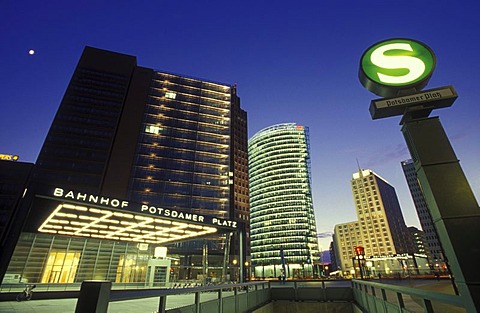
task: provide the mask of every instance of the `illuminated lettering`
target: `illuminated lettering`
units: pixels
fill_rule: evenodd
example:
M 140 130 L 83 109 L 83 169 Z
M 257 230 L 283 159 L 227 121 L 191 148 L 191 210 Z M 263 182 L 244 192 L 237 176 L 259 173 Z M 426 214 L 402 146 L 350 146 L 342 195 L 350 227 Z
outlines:
M 141 205 L 140 210 L 142 212 L 147 212 L 154 215 L 158 215 L 167 217 L 171 217 L 179 219 L 195 221 L 202 222 L 204 222 L 204 216 L 190 213 L 176 211 L 174 210 L 166 209 L 153 206 L 143 205 Z
M 54 191 L 54 196 L 58 197 L 62 197 L 63 195 L 63 189 L 59 188 L 55 188 Z
M 234 228 L 238 227 L 237 226 L 237 222 L 228 220 L 223 220 L 215 218 L 212 219 L 213 224 L 215 224 L 219 226 L 226 226 Z
M 80 192 L 76 193 L 71 190 L 65 193 L 65 190 L 57 187 L 58 188 L 54 188 L 53 196 L 67 199 L 71 199 L 79 201 L 110 206 L 113 207 L 119 207 L 124 208 L 128 207 L 129 203 L 128 201 L 122 201 L 118 199 L 113 199 L 96 195 L 92 195 Z
M 394 50 L 413 51 L 413 49 L 409 43 L 391 43 L 379 47 L 373 51 L 370 58 L 371 62 L 379 67 L 387 69 L 408 69 L 408 73 L 403 75 L 394 76 L 392 75 L 388 75 L 378 72 L 377 74 L 380 81 L 385 83 L 402 84 L 412 82 L 422 76 L 426 68 L 425 63 L 420 59 L 416 57 L 404 55 L 385 55 L 390 51 Z

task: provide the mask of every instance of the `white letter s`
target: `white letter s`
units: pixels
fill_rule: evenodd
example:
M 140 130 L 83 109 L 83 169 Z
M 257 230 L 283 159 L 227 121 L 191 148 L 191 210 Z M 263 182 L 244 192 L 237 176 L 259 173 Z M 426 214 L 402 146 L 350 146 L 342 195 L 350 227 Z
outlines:
M 372 52 L 370 60 L 374 65 L 388 69 L 397 69 L 406 68 L 410 71 L 408 74 L 400 76 L 393 76 L 377 73 L 380 80 L 385 83 L 398 83 L 398 84 L 411 82 L 420 77 L 424 72 L 426 67 L 424 62 L 418 58 L 410 56 L 388 56 L 384 55 L 385 52 L 391 50 L 400 50 L 413 51 L 412 47 L 406 43 L 392 43 L 378 48 Z

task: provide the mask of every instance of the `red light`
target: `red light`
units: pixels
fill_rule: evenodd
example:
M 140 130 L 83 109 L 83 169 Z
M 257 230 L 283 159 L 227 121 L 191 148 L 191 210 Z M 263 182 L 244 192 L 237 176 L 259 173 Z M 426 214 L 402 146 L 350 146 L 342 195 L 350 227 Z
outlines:
M 356 246 L 355 249 L 355 254 L 358 255 L 364 255 L 364 248 L 361 246 Z

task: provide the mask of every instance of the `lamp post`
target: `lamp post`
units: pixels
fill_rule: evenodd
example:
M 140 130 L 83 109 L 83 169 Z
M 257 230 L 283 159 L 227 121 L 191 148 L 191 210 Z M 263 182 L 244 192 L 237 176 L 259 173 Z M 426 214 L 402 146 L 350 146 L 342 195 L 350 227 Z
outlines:
M 237 279 L 237 266 L 238 262 L 235 258 L 232 262 L 233 266 L 233 281 L 236 281 Z

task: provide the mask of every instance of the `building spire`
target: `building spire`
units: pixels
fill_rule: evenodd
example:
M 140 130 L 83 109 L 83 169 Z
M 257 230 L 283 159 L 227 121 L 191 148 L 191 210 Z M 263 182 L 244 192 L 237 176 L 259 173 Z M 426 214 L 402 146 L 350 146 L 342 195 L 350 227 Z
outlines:
M 357 168 L 358 166 L 358 172 L 360 177 L 364 177 L 363 176 L 362 170 L 359 164 L 358 158 L 356 158 Z

